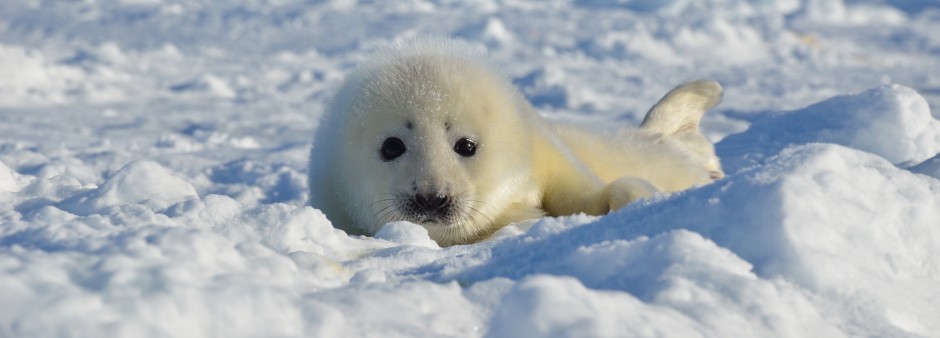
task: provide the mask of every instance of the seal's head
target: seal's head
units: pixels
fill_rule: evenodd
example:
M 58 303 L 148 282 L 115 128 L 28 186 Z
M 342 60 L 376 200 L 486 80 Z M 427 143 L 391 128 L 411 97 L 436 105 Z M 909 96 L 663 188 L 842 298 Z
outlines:
M 311 155 L 310 181 L 312 206 L 322 209 L 336 226 L 354 233 L 373 234 L 388 222 L 404 220 L 425 226 L 432 238 L 442 245 L 470 242 L 486 236 L 493 231 L 494 218 L 510 205 L 525 181 L 531 155 L 531 111 L 521 96 L 507 79 L 491 70 L 483 62 L 479 51 L 449 40 L 434 40 L 399 46 L 380 52 L 349 76 L 328 110 L 318 129 Z

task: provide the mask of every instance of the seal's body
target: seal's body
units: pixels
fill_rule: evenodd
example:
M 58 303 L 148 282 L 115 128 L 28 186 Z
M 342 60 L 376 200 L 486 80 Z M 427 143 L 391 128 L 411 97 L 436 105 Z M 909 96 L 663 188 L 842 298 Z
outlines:
M 712 145 L 698 130 L 702 115 L 720 101 L 722 89 L 715 81 L 693 81 L 675 88 L 650 110 L 640 128 L 606 134 L 543 120 L 509 80 L 485 65 L 481 52 L 452 40 L 417 41 L 380 52 L 350 75 L 330 105 L 317 130 L 311 151 L 309 176 L 311 205 L 322 210 L 335 226 L 353 234 L 374 234 L 387 222 L 403 220 L 421 224 L 441 246 L 474 242 L 484 239 L 503 226 L 526 219 L 577 213 L 603 214 L 658 191 L 672 192 L 707 183 L 723 175 Z

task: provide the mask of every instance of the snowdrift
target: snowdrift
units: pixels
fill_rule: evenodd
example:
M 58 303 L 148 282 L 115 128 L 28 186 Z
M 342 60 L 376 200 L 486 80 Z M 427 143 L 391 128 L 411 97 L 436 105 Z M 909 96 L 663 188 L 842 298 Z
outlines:
M 803 336 L 940 337 L 940 116 L 937 111 L 940 58 L 940 17 L 934 1 L 686 1 L 583 0 L 566 2 L 505 1 L 317 2 L 116 1 L 64 2 L 44 1 L 0 3 L 0 337 L 345 337 L 349 336 L 570 337 L 676 336 L 680 337 Z M 334 228 L 321 212 L 306 205 L 306 152 L 320 111 L 344 75 L 378 44 L 427 33 L 454 35 L 488 47 L 493 58 L 546 116 L 604 128 L 633 124 L 669 87 L 693 78 L 716 78 L 726 89 L 725 101 L 704 119 L 704 129 L 715 140 L 728 176 L 708 185 L 638 203 L 602 217 L 579 215 L 534 220 L 506 228 L 488 242 L 440 249 L 420 226 L 405 222 L 390 223 L 374 238 L 352 237 Z

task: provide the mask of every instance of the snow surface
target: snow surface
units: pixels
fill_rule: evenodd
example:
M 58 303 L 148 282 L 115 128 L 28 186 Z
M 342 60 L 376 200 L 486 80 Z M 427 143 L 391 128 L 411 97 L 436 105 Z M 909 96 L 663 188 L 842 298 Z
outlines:
M 338 1 L 308 2 L 257 0 L 240 2 L 153 0 L 69 1 L 0 1 L 0 337 L 468 336 L 472 337 L 759 336 L 843 336 L 940 337 L 940 110 L 940 50 L 940 9 L 934 0 L 618 0 Z M 405 222 L 390 223 L 374 238 L 351 237 L 333 227 L 320 211 L 306 206 L 306 152 L 324 105 L 344 76 L 376 46 L 423 34 L 453 35 L 484 47 L 546 117 L 602 127 L 636 124 L 651 104 L 673 86 L 693 78 L 716 78 L 726 89 L 724 102 L 704 118 L 704 130 L 717 144 L 728 176 L 713 184 L 635 204 L 604 217 L 574 216 L 540 219 L 504 229 L 492 241 L 440 249 L 419 226 Z

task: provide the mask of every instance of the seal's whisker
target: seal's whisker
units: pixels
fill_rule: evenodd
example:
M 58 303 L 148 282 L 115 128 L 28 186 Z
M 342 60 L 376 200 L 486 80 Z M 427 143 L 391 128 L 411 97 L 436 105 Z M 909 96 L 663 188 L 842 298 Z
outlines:
M 475 208 L 471 207 L 470 209 L 477 213 L 478 214 L 486 218 L 488 222 L 488 224 L 492 224 L 495 222 L 489 216 L 479 210 Z
M 386 211 L 387 210 L 391 209 L 397 206 L 394 204 L 390 204 L 392 205 L 387 206 L 384 208 L 376 212 L 375 214 L 378 214 Z
M 380 218 L 381 222 L 384 223 L 388 223 L 388 222 L 391 218 L 390 216 L 394 215 L 395 212 L 397 212 L 393 209 L 391 210 L 389 210 L 382 214 L 382 215 Z
M 370 204 L 369 207 L 375 206 L 374 205 L 382 202 L 395 201 L 395 199 L 380 199 L 382 200 L 378 200 Z

